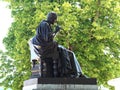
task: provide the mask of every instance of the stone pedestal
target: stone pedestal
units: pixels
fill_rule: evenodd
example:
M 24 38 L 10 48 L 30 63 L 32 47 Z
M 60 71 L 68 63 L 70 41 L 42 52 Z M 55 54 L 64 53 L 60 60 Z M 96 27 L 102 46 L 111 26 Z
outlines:
M 95 78 L 35 78 L 31 79 L 24 81 L 24 85 L 23 90 L 98 90 L 97 83 Z

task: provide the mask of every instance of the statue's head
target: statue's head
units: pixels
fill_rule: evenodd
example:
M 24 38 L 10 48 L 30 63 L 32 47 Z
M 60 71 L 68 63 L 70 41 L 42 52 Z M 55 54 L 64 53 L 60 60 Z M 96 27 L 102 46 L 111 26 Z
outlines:
M 54 12 L 49 12 L 47 16 L 47 20 L 50 24 L 54 24 L 57 20 L 57 14 Z

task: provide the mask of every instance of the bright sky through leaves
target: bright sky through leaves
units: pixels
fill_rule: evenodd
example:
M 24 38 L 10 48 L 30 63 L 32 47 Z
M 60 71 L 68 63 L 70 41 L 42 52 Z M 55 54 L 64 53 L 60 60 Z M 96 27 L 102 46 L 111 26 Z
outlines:
M 8 3 L 0 1 L 0 50 L 4 50 L 4 48 L 2 42 L 3 39 L 6 35 L 8 31 L 9 26 L 10 28 L 11 23 L 13 20 L 11 17 L 11 13 L 10 9 L 7 8 Z
M 8 31 L 9 26 L 10 28 L 11 23 L 13 20 L 11 17 L 11 13 L 10 9 L 7 8 L 8 3 L 0 1 L 0 50 L 5 50 L 4 46 L 2 42 L 3 39 L 6 35 Z M 0 90 L 4 90 L 1 86 L 0 89 Z M 1 83 L 1 79 L 0 81 Z

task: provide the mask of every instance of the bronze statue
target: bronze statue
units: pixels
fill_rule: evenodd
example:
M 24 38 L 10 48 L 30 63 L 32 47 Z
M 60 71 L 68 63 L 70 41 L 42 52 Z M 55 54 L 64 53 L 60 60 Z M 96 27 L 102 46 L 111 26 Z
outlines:
M 32 78 L 37 77 L 83 77 L 81 68 L 76 58 L 74 53 L 71 51 L 58 44 L 55 40 L 54 42 L 54 37 L 59 30 L 60 32 L 61 27 L 57 25 L 54 32 L 51 27 L 57 20 L 57 14 L 54 12 L 50 12 L 49 14 L 48 12 L 47 19 L 42 21 L 41 21 L 36 30 L 36 34 L 29 42 L 31 54 L 31 62 L 33 63 L 32 66 Z

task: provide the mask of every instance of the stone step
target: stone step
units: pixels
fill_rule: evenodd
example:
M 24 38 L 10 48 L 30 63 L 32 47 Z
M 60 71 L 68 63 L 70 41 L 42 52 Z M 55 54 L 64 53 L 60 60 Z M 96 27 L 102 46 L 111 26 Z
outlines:
M 95 78 L 35 78 L 31 79 L 24 81 L 24 85 L 23 90 L 98 90 L 97 82 Z

